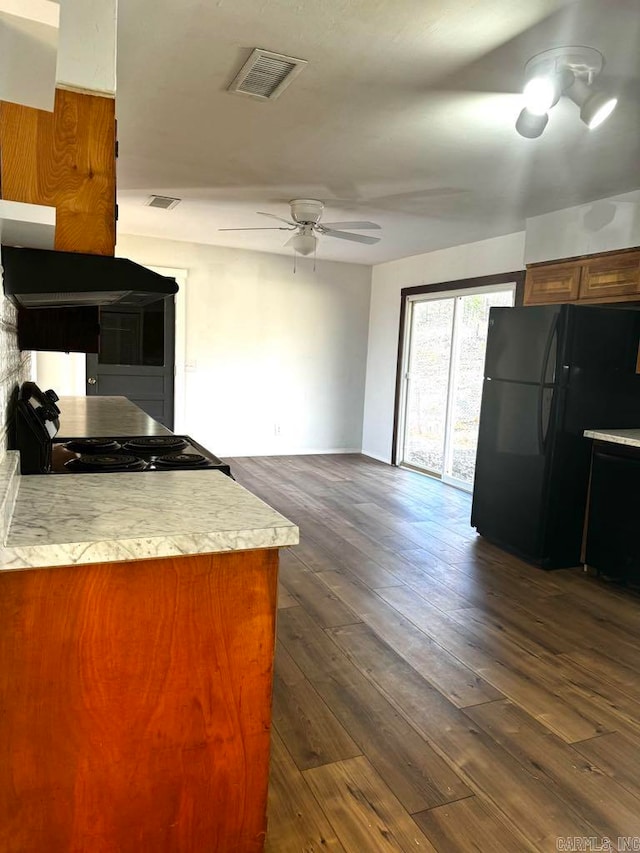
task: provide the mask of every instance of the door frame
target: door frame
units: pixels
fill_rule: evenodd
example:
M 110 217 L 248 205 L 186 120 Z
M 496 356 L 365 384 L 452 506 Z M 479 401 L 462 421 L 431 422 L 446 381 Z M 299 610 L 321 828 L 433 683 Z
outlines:
M 402 289 L 399 331 L 398 352 L 396 371 L 396 388 L 394 404 L 394 415 L 391 464 L 399 467 L 401 462 L 405 420 L 407 383 L 405 366 L 407 362 L 410 345 L 411 318 L 410 313 L 413 303 L 427 299 L 441 299 L 467 295 L 471 292 L 489 292 L 512 285 L 515 292 L 514 306 L 522 305 L 524 286 L 525 270 L 453 281 L 432 285 L 424 285 Z M 444 482 L 448 482 L 451 478 L 443 477 Z M 452 485 L 459 485 L 458 481 L 453 481 Z
M 174 433 L 185 433 L 186 385 L 186 288 L 188 272 L 185 268 L 179 268 L 142 264 L 147 268 L 161 275 L 175 278 L 178 285 L 178 291 L 174 297 L 174 374 L 173 413 Z M 85 395 L 87 395 L 87 378 L 90 374 L 88 359 L 90 354 L 86 354 L 84 360 L 85 373 L 84 377 Z
M 183 434 L 187 432 L 185 425 L 186 413 L 186 341 L 187 337 L 186 324 L 186 291 L 188 270 L 184 268 L 177 268 L 144 264 L 149 269 L 162 275 L 175 278 L 178 285 L 178 291 L 175 295 L 175 324 L 174 347 L 174 433 Z

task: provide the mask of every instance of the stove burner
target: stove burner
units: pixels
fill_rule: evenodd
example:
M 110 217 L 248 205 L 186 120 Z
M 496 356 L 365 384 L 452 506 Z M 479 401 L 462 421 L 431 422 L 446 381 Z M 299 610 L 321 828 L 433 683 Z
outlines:
M 79 453 L 86 453 L 92 455 L 106 453 L 113 453 L 120 450 L 120 444 L 113 439 L 107 438 L 88 438 L 84 439 L 74 439 L 67 442 L 63 445 L 67 450 Z
M 145 466 L 144 461 L 132 455 L 115 454 L 113 455 L 84 455 L 65 463 L 66 467 L 75 472 L 103 472 L 132 471 L 143 470 Z
M 176 454 L 163 455 L 155 460 L 156 468 L 175 469 L 201 467 L 207 466 L 209 462 L 204 456 L 194 453 L 174 453 Z
M 187 442 L 182 438 L 174 436 L 152 436 L 148 437 L 134 438 L 126 441 L 123 445 L 123 450 L 134 453 L 159 454 L 164 454 L 171 451 L 178 452 L 187 446 Z

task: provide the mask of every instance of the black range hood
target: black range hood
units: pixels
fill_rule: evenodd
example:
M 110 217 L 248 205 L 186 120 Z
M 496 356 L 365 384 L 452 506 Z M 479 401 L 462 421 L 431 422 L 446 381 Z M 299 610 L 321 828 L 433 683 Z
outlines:
M 163 276 L 127 259 L 99 255 L 3 246 L 1 251 L 5 295 L 17 306 L 28 309 L 118 305 L 139 307 L 177 293 L 178 286 L 174 278 Z

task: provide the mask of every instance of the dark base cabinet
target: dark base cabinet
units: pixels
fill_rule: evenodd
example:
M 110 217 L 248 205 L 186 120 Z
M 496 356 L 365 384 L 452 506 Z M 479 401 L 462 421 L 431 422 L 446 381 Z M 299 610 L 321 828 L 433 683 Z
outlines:
M 586 563 L 608 577 L 636 584 L 640 582 L 640 450 L 614 444 L 615 450 L 596 447 L 593 456 L 589 517 L 585 557 Z M 612 444 L 604 447 L 612 449 Z

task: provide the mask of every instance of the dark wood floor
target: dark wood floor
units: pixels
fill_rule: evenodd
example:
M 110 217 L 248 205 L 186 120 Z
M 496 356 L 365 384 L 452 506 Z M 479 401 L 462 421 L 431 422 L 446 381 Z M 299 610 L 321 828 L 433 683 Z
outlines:
M 355 455 L 231 459 L 237 479 L 301 527 L 301 545 L 282 551 L 268 839 L 268 853 L 323 851 L 509 851 L 573 849 L 595 850 L 608 837 L 617 849 L 640 850 L 617 846 L 619 836 L 640 838 L 640 599 L 576 570 L 547 573 L 529 566 L 481 540 L 469 526 L 470 496 L 424 477 Z

